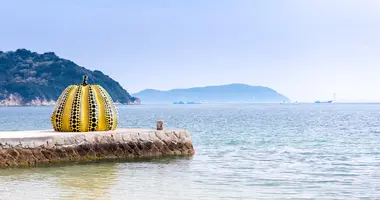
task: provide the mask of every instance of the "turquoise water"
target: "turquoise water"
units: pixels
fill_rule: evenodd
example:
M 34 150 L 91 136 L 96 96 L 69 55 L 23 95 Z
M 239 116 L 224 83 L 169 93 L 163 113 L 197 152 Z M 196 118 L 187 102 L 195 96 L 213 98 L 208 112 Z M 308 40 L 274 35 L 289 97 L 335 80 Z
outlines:
M 157 119 L 164 119 L 167 128 L 184 128 L 190 130 L 196 152 L 193 157 L 185 159 L 158 159 L 141 162 L 117 163 L 107 163 L 24 169 L 8 169 L 0 171 L 0 199 L 220 199 L 359 199 L 380 199 L 380 104 L 301 104 L 297 105 L 253 104 L 232 104 L 210 105 L 159 105 L 119 106 L 120 120 L 120 127 L 140 127 L 153 128 Z M 51 129 L 49 117 L 52 107 L 16 107 L 10 108 L 0 107 L 0 130 Z

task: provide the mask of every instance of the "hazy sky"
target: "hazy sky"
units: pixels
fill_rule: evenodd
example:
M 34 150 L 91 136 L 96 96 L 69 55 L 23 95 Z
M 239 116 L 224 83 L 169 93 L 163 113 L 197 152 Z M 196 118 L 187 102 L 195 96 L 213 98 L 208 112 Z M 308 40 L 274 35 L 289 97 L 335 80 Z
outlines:
M 54 51 L 59 56 L 73 61 L 80 65 L 90 69 L 98 69 L 116 80 L 131 93 L 147 88 L 166 89 L 235 83 L 268 86 L 296 101 L 328 100 L 337 92 L 337 99 L 353 99 L 380 100 L 380 1 L 376 0 L 229 0 L 170 0 L 104 1 L 97 0 L 79 1 L 75 0 L 55 1 L 28 1 L 4 1 L 0 2 L 0 50 L 5 51 L 26 48 L 39 53 Z

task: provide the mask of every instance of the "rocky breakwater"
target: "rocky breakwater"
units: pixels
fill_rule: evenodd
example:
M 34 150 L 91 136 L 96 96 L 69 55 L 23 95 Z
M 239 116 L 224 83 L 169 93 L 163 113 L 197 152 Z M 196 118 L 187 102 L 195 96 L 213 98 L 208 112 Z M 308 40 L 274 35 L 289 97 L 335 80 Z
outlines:
M 114 131 L 100 132 L 56 132 L 48 130 L 36 131 L 20 131 L 0 132 L 0 167 L 25 166 L 35 166 L 54 163 L 77 162 L 87 162 L 101 160 L 128 160 L 138 158 L 145 158 L 161 156 L 192 156 L 195 152 L 188 131 L 184 130 L 165 130 L 143 129 L 118 129 Z

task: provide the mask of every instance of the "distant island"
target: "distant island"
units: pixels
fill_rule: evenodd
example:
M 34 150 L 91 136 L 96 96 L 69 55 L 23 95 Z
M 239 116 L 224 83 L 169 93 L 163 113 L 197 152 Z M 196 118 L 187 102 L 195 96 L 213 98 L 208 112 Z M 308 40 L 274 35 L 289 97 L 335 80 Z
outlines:
M 41 54 L 24 49 L 17 49 L 16 51 L 0 52 L 0 106 L 27 106 L 54 105 L 59 96 L 66 87 L 71 84 L 80 84 L 82 80 L 83 75 L 88 75 L 88 84 L 98 84 L 106 89 L 117 104 L 140 104 L 140 99 L 133 97 L 114 80 L 108 76 L 97 70 L 93 71 L 87 69 L 79 66 L 73 62 L 59 57 L 52 52 L 48 52 Z
M 170 103 L 182 104 L 180 102 L 194 102 L 217 103 L 233 102 L 240 103 L 244 102 L 249 103 L 265 103 L 286 102 L 290 102 L 289 98 L 279 93 L 272 89 L 267 87 L 257 86 L 252 86 L 244 84 L 228 84 L 230 85 L 211 86 L 190 88 L 184 89 L 175 89 L 166 91 L 162 91 L 153 89 L 147 89 L 132 95 L 141 99 L 145 103 Z

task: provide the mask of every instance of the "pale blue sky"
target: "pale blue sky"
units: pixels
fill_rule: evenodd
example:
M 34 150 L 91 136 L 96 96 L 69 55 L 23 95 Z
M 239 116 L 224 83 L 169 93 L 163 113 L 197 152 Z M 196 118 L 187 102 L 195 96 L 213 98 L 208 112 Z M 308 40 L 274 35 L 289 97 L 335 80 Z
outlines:
M 61 1 L 23 1 L 13 0 L 0 2 L 0 50 L 6 51 L 24 48 L 41 53 L 52 50 L 59 56 L 73 61 L 80 65 L 90 69 L 99 69 L 116 80 L 131 93 L 147 88 L 166 89 L 235 83 L 268 86 L 296 101 L 330 100 L 335 91 L 338 99 L 353 99 L 380 100 L 380 1 L 374 0 L 231 0 L 174 0 L 102 1 L 98 0 L 84 1 L 69 0 Z

